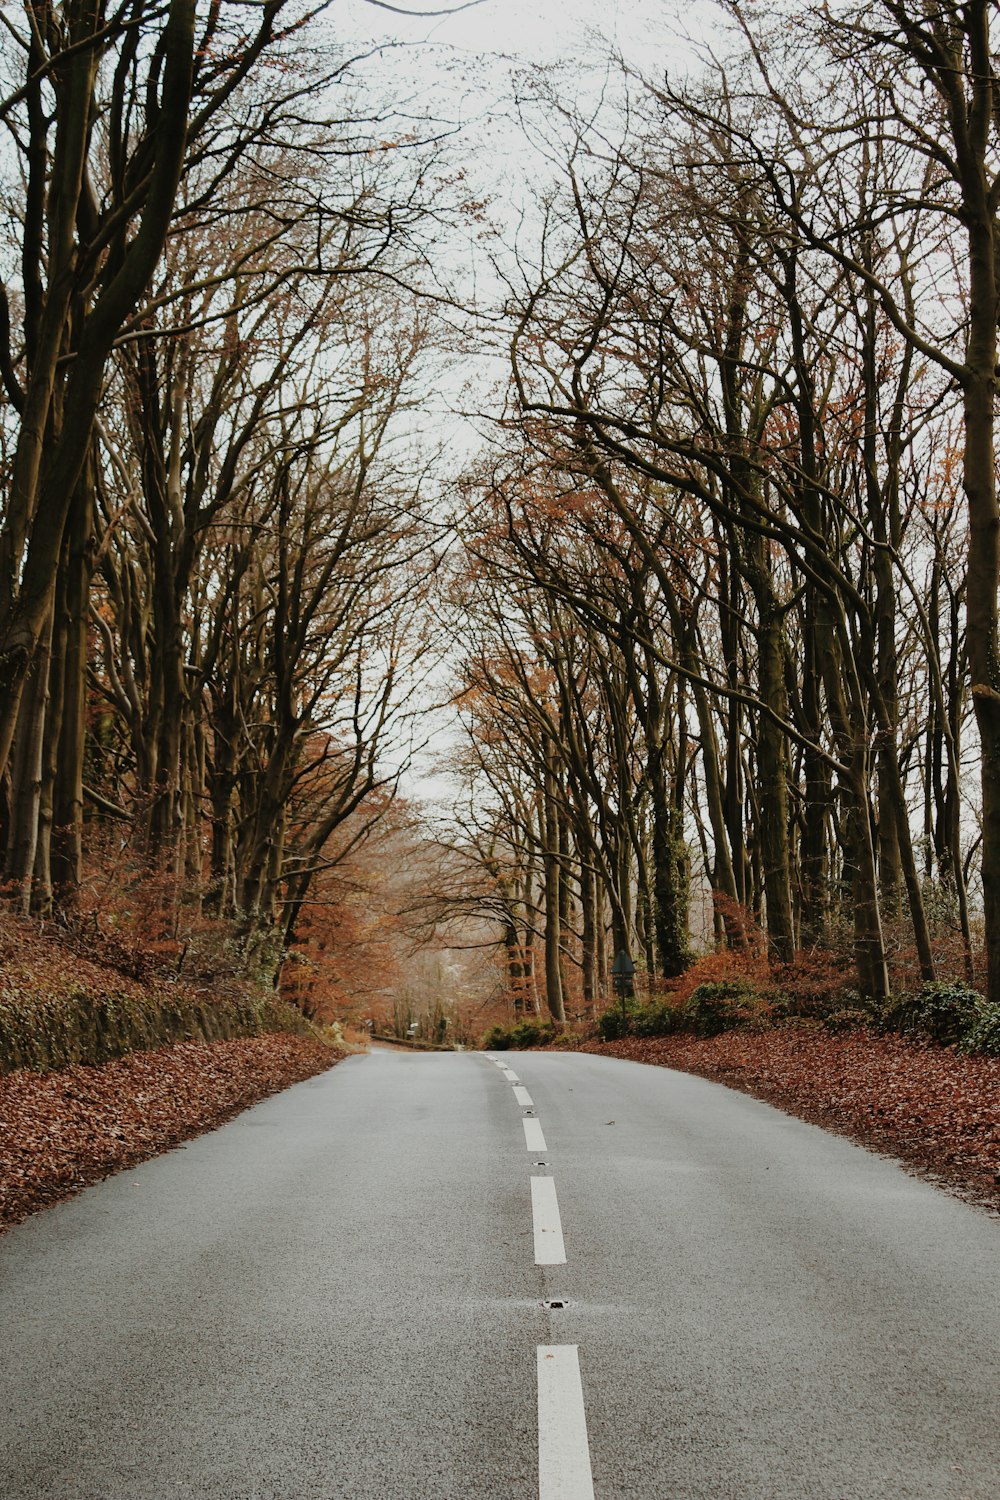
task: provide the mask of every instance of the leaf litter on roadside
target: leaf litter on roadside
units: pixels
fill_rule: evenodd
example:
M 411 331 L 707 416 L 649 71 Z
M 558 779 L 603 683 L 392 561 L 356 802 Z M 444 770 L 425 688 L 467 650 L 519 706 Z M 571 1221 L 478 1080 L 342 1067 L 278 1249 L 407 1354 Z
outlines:
M 267 1096 L 331 1067 L 343 1054 L 318 1041 L 275 1032 L 265 1036 L 212 1043 L 184 1043 L 150 1052 L 136 1052 L 101 1067 L 78 1067 L 42 1074 L 21 1070 L 0 1077 L 0 1229 L 19 1222 L 37 1210 L 66 1199 L 91 1183 L 156 1155 L 218 1125 Z

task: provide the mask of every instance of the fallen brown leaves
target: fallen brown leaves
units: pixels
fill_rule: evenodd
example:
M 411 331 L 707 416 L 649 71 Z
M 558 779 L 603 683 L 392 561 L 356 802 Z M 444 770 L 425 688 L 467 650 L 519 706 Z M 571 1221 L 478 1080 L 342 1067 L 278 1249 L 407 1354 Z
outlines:
M 929 1043 L 861 1030 L 834 1035 L 816 1029 L 780 1028 L 757 1032 L 730 1031 L 706 1040 L 680 1035 L 588 1045 L 587 1050 L 691 1072 L 747 1092 L 801 1118 L 846 1135 L 872 1149 L 886 1153 L 970 1199 L 1000 1211 L 1000 1058 L 968 1058 Z
M 186 1043 L 150 1052 L 138 1052 L 99 1068 L 76 1067 L 43 1076 L 23 1070 L 0 1077 L 0 1228 L 19 1222 L 33 1212 L 71 1196 L 86 1186 L 220 1124 L 261 1099 L 332 1066 L 343 1055 L 315 1040 L 280 1034 L 214 1043 Z

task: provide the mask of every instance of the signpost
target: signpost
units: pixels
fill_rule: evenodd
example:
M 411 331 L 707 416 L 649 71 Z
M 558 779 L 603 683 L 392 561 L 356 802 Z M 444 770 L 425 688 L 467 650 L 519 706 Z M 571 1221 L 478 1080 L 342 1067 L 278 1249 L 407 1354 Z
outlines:
M 612 966 L 612 976 L 616 991 L 621 1000 L 622 1012 L 623 1034 L 627 1029 L 627 1017 L 626 1000 L 634 996 L 634 983 L 635 965 L 627 949 L 623 948 L 616 953 Z

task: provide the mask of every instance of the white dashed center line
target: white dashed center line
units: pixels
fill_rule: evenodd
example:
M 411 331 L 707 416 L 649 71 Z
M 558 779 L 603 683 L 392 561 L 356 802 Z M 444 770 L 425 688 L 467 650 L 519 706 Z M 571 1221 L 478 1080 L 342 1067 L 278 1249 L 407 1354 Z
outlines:
M 532 1176 L 530 1180 L 531 1191 L 535 1260 L 536 1265 L 559 1265 L 567 1263 L 555 1182 L 552 1177 Z
M 538 1417 L 538 1500 L 595 1500 L 579 1358 L 577 1345 L 546 1345 L 537 1347 Z M 554 1178 L 547 1176 L 530 1177 L 535 1265 L 566 1265 L 566 1254 Z M 515 1101 L 521 1108 L 534 1109 L 533 1099 L 504 1059 L 487 1054 L 512 1086 Z M 521 1117 L 528 1152 L 549 1155 L 540 1120 L 532 1115 Z
M 539 1500 L 592 1500 L 594 1496 L 584 1402 L 577 1345 L 561 1346 L 538 1346 L 538 1427 L 539 1449 Z

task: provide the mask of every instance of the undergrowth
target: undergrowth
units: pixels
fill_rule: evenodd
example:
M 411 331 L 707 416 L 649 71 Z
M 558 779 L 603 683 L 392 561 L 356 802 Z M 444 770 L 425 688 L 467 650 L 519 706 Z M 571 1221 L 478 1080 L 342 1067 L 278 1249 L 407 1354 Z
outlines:
M 976 1026 L 986 1002 L 978 992 L 963 984 L 926 983 L 914 994 L 905 996 L 887 1006 L 882 1017 L 884 1028 L 904 1034 L 919 1034 L 945 1045 L 963 1042 Z
M 758 954 L 719 952 L 699 960 L 683 977 L 662 987 L 661 993 L 614 1002 L 598 1018 L 595 1029 L 600 1040 L 669 1035 L 680 1031 L 704 1038 L 739 1029 L 763 1029 L 779 1026 L 815 1027 L 838 1033 L 864 1027 L 923 1039 L 972 1055 L 1000 1056 L 1000 1006 L 990 1005 L 980 992 L 961 982 L 928 982 L 880 1006 L 853 989 L 850 975 L 836 955 L 822 952 L 799 955 L 792 964 L 768 965 Z

